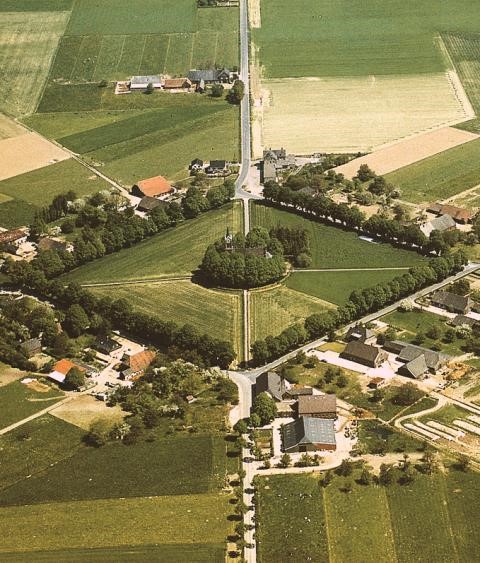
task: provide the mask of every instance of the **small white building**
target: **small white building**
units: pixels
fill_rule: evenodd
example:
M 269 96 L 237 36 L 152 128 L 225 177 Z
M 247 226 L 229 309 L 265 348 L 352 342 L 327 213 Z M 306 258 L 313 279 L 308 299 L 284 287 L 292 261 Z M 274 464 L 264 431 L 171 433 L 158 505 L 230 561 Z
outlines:
M 147 76 L 133 76 L 130 81 L 130 90 L 145 91 L 147 88 L 148 84 L 152 84 L 154 89 L 161 89 L 163 84 L 163 78 L 159 75 L 149 75 Z

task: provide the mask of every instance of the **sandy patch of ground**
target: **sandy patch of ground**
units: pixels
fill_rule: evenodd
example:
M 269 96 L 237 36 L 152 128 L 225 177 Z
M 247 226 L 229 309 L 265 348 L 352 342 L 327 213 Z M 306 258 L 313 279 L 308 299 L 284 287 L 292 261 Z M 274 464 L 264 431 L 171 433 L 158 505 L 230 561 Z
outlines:
M 42 383 L 37 380 L 34 380 L 27 384 L 26 383 L 26 387 L 38 393 L 47 393 L 51 391 L 51 387 L 50 387 L 44 383 Z
M 27 131 L 14 121 L 6 116 L 0 113 L 0 140 L 6 139 L 18 136 L 23 134 Z
M 62 405 L 56 409 L 54 409 L 49 413 L 58 418 L 88 431 L 92 422 L 99 419 L 105 419 L 115 423 L 121 421 L 126 415 L 117 404 L 115 407 L 109 407 L 103 402 L 90 395 L 82 395 Z
M 5 386 L 21 378 L 25 377 L 26 374 L 20 370 L 16 369 L 4 364 L 0 364 L 0 387 Z
M 450 127 L 442 127 L 442 128 L 426 133 L 389 145 L 370 154 L 351 161 L 337 168 L 337 172 L 342 173 L 349 179 L 356 175 L 360 165 L 366 164 L 380 176 L 457 146 L 478 138 L 478 135 Z
M 260 0 L 248 0 L 248 9 L 249 23 L 251 28 L 261 28 L 261 17 Z
M 12 177 L 46 166 L 55 162 L 62 161 L 70 158 L 70 154 L 37 134 L 32 132 L 27 133 L 11 138 L 0 140 L 0 181 Z
M 452 84 L 451 73 L 440 73 L 428 75 L 382 76 L 331 78 L 305 78 L 262 81 L 262 87 L 269 91 L 268 104 L 263 104 L 263 146 L 283 146 L 290 152 L 298 154 L 310 154 L 316 152 L 368 152 L 387 143 L 408 137 L 416 133 L 454 124 L 470 117 L 469 111 L 461 101 L 458 93 Z

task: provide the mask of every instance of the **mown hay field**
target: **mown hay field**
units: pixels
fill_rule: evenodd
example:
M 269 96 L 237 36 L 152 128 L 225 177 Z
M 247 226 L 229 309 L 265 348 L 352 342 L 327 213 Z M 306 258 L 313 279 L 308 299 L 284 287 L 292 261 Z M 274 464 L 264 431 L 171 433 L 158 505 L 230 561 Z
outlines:
M 288 288 L 283 285 L 279 285 L 274 287 L 262 289 L 250 292 L 250 334 L 252 343 L 269 335 L 276 336 L 284 330 L 296 323 L 301 323 L 311 314 L 324 312 L 335 307 L 332 304 L 306 294 Z
M 297 291 L 340 306 L 346 303 L 352 291 L 372 287 L 383 282 L 387 282 L 396 277 L 406 273 L 407 270 L 388 270 L 366 271 L 359 270 L 357 271 L 350 271 L 338 272 L 334 271 L 320 272 L 295 272 L 289 276 L 285 282 L 286 286 Z
M 27 114 L 34 111 L 43 89 L 58 42 L 64 31 L 68 21 L 69 12 L 40 11 L 28 12 L 17 11 L 9 12 L 0 12 L 0 65 L 2 69 L 0 87 L 0 110 L 16 116 Z M 9 7 L 0 5 L 1 10 Z
M 386 175 L 386 179 L 401 189 L 401 199 L 415 203 L 430 202 L 438 200 L 444 200 L 480 184 L 480 138 L 451 149 L 408 166 Z
M 0 194 L 8 197 L 8 201 L 0 202 L 0 225 L 6 227 L 13 227 L 28 224 L 33 220 L 36 211 L 40 208 L 50 204 L 54 196 L 72 189 L 80 197 L 98 192 L 111 187 L 107 182 L 94 175 L 87 169 L 73 159 L 69 159 L 39 169 L 4 180 L 0 182 Z
M 315 76 L 357 76 L 437 73 L 445 70 L 445 63 L 436 43 L 436 37 L 441 31 L 477 32 L 480 15 L 480 4 L 466 0 L 454 0 L 440 4 L 432 11 L 430 0 L 398 0 L 365 2 L 359 1 L 303 0 L 293 3 L 288 0 L 261 0 L 261 28 L 253 30 L 253 41 L 259 48 L 260 63 L 265 69 L 265 76 L 271 78 Z
M 314 152 L 366 152 L 393 140 L 403 138 L 420 131 L 426 131 L 432 128 L 455 123 L 469 117 L 458 99 L 445 73 L 431 74 L 287 79 L 264 80 L 261 87 L 267 91 L 268 102 L 264 97 L 263 116 L 263 132 L 260 144 L 264 146 L 282 146 L 297 154 L 310 154 Z
M 74 0 L 0 0 L 0 12 L 13 12 L 17 11 L 22 12 L 32 12 L 39 11 L 37 12 L 58 11 L 69 11 L 71 8 Z
M 187 280 L 181 281 L 177 281 L 130 285 L 120 285 L 91 288 L 92 292 L 101 297 L 122 298 L 129 302 L 136 310 L 159 316 L 163 321 L 173 321 L 179 324 L 191 324 L 201 333 L 206 333 L 213 337 L 231 342 L 236 352 L 238 357 L 242 357 L 242 327 L 243 313 L 241 292 L 212 290 L 195 284 Z
M 157 278 L 174 277 L 178 275 L 189 275 L 200 265 L 207 246 L 224 235 L 228 226 L 232 232 L 240 232 L 243 218 L 241 202 L 234 202 L 220 209 L 207 212 L 192 220 L 185 221 L 173 229 L 156 235 L 130 248 L 125 249 L 85 265 L 73 271 L 66 276 L 66 280 L 78 282 L 84 284 L 112 282 L 151 280 Z
M 261 226 L 269 229 L 280 224 L 284 226 L 305 228 L 309 233 L 312 258 L 312 268 L 356 268 L 407 267 L 421 263 L 424 259 L 415 252 L 399 249 L 387 244 L 375 244 L 361 240 L 356 233 L 313 221 L 296 214 L 259 203 L 253 203 L 251 208 L 252 226 Z
M 364 486 L 353 483 L 352 492 L 346 493 L 341 490 L 347 480 L 338 477 L 326 488 L 319 487 L 318 479 L 312 476 L 273 476 L 262 479 L 259 488 L 258 521 L 258 560 L 262 563 L 279 563 L 287 557 L 292 561 L 303 561 L 313 558 L 317 561 L 360 561 L 364 563 L 428 561 L 476 561 L 478 549 L 480 484 L 476 474 L 451 470 L 447 475 L 440 474 L 429 477 L 420 475 L 408 486 L 394 484 L 390 487 Z M 301 533 L 292 533 L 293 527 L 301 529 Z

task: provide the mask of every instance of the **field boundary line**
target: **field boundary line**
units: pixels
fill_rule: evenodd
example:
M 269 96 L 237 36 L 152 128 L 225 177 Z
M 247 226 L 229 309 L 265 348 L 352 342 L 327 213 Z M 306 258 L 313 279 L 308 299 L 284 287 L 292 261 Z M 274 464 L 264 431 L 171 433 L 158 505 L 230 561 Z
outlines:
M 119 65 L 123 57 L 124 49 L 127 35 L 124 34 L 123 36 L 123 40 L 122 47 L 120 52 L 120 56 L 118 57 L 117 64 L 115 68 L 115 74 L 117 74 Z
M 38 108 L 44 95 L 46 88 L 50 81 L 50 77 L 53 67 L 55 61 L 62 41 L 66 35 L 67 28 L 68 28 L 73 11 L 78 0 L 74 0 L 70 11 L 64 11 L 69 14 L 62 35 L 58 39 L 56 46 L 51 58 L 49 66 L 48 71 L 41 90 L 37 98 L 35 105 L 33 109 L 32 115 L 37 113 Z
M 393 555 L 396 562 L 398 562 L 397 549 L 393 524 L 391 507 L 390 504 L 389 499 L 386 488 L 382 487 L 386 507 L 388 511 L 388 520 L 390 524 L 390 530 L 393 549 Z
M 321 493 L 322 491 L 322 501 L 324 513 L 325 523 L 325 531 L 326 535 L 327 545 L 328 557 L 330 563 L 336 561 L 332 555 L 332 547 L 333 541 L 330 534 L 330 531 L 328 512 L 326 493 L 326 489 L 322 487 Z M 320 485 L 320 481 L 318 484 Z
M 167 65 L 168 61 L 169 51 L 170 53 L 171 35 L 173 34 L 169 33 L 168 36 L 168 40 L 167 47 L 165 55 L 165 59 L 163 71 L 163 74 L 166 74 Z
M 314 269 L 292 269 L 290 273 L 326 272 L 344 272 L 367 271 L 389 271 L 404 270 L 408 270 L 412 267 L 380 267 L 376 268 L 336 268 Z
M 159 284 L 168 282 L 179 281 L 188 281 L 192 279 L 192 275 L 188 275 L 184 276 L 165 277 L 142 279 L 136 279 L 124 280 L 105 282 L 96 282 L 80 284 L 83 287 L 104 287 L 115 286 L 132 285 Z
M 451 541 L 453 551 L 457 562 L 461 561 L 460 560 L 458 550 L 452 525 L 452 520 L 450 515 L 448 499 L 448 491 L 446 485 L 445 476 L 441 472 L 439 476 L 441 481 L 441 490 L 443 499 L 442 506 L 444 514 L 447 529 L 449 533 Z
M 191 49 L 189 63 L 189 68 L 192 68 L 193 64 L 193 58 L 196 40 L 197 38 L 198 31 L 194 33 L 191 33 L 192 37 L 191 44 Z
M 143 37 L 144 38 L 142 51 L 141 56 L 139 62 L 138 70 L 137 71 L 140 76 L 141 73 L 142 65 L 145 52 L 147 37 L 146 33 Z

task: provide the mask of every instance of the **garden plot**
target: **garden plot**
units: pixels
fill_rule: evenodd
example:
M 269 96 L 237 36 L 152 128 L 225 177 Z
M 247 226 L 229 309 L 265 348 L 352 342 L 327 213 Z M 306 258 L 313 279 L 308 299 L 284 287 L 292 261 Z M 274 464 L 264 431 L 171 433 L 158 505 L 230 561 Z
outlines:
M 456 123 L 470 117 L 445 72 L 426 75 L 372 76 L 363 77 L 276 79 L 262 81 L 263 92 L 263 139 L 255 141 L 254 146 L 284 146 L 290 153 L 307 154 L 315 152 L 365 152 L 395 140 L 404 138 L 416 133 Z
M 388 173 L 423 159 L 478 138 L 478 135 L 451 127 L 443 127 L 434 131 L 424 133 L 385 147 L 365 156 L 353 160 L 341 166 L 336 168 L 336 172 L 344 174 L 346 178 L 351 179 L 356 175 L 359 168 L 362 164 L 366 164 L 379 175 Z

